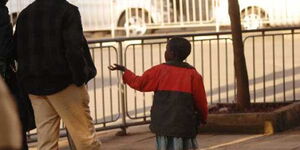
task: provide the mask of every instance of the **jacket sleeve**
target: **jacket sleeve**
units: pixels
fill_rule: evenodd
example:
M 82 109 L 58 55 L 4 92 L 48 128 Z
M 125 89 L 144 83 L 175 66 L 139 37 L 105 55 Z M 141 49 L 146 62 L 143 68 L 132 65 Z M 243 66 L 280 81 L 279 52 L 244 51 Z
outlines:
M 159 71 L 157 67 L 153 67 L 145 72 L 142 76 L 138 76 L 134 74 L 134 73 L 129 70 L 126 70 L 123 75 L 123 79 L 124 83 L 128 85 L 132 88 L 139 91 L 144 92 L 154 91 L 157 89 L 158 83 L 157 75 L 158 71 Z
M 81 23 L 81 19 L 80 14 L 78 8 L 74 8 L 72 7 L 66 12 L 64 25 L 63 28 L 63 37 L 65 49 L 65 57 L 66 57 L 69 68 L 72 74 L 72 78 L 74 83 L 78 86 L 80 86 L 85 83 L 88 78 L 88 73 L 89 71 L 87 67 L 87 63 L 84 57 L 84 56 L 83 52 L 84 48 L 82 43 L 84 42 L 83 36 L 83 32 Z
M 10 20 L 7 7 L 5 6 L 0 6 L 0 40 L 0 57 L 4 58 L 8 58 L 7 57 L 11 50 L 12 40 L 13 31 L 12 26 L 10 22 Z
M 12 38 L 13 32 L 12 25 L 11 25 L 9 17 L 8 10 L 6 6 L 0 6 L 0 46 L 0 74 L 4 77 L 6 76 L 6 72 L 10 62 L 12 62 L 13 58 L 12 57 L 13 36 Z
M 196 73 L 193 79 L 192 85 L 193 87 L 193 94 L 196 105 L 197 108 L 200 113 L 201 120 L 199 121 L 204 122 L 206 122 L 208 113 L 207 99 L 202 77 L 200 74 Z
M 86 59 L 87 66 L 86 66 L 88 71 L 87 76 L 86 84 L 90 79 L 91 79 L 95 77 L 97 73 L 97 70 L 93 61 L 93 59 L 91 55 L 87 41 L 83 35 L 83 50 L 85 61 Z

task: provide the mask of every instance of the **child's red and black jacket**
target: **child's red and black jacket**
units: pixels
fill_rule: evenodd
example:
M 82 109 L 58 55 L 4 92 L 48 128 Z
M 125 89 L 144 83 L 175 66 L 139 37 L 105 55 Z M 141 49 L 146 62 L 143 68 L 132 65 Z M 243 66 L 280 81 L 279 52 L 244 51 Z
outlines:
M 163 136 L 186 137 L 192 137 L 196 136 L 199 123 L 199 121 L 206 122 L 208 113 L 207 102 L 202 76 L 196 71 L 196 69 L 187 63 L 181 62 L 168 62 L 153 67 L 148 70 L 141 76 L 137 76 L 129 70 L 126 70 L 123 75 L 123 81 L 128 85 L 134 89 L 144 92 L 154 91 L 154 97 L 153 104 L 151 108 L 151 122 L 150 127 L 151 131 L 158 135 Z

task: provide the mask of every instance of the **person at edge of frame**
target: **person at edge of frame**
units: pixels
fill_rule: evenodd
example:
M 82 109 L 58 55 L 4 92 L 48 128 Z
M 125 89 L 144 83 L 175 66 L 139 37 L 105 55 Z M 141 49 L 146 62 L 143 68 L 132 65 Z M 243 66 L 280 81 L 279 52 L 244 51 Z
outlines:
M 12 94 L 17 105 L 19 117 L 21 122 L 22 130 L 22 150 L 28 150 L 26 132 L 31 130 L 35 128 L 35 124 L 33 111 L 28 95 L 24 91 L 22 87 L 19 83 L 17 79 L 15 70 L 16 70 L 14 59 L 12 55 L 14 46 L 13 41 L 13 31 L 8 10 L 6 6 L 8 0 L 0 0 L 0 56 L 0 73 L 4 80 L 8 88 Z
M 0 150 L 21 150 L 22 144 L 22 140 L 21 131 L 22 133 L 19 117 L 17 112 L 17 108 L 15 104 L 12 96 L 6 86 L 4 82 L 2 77 L 0 75 L 0 123 L 1 121 L 0 128 Z

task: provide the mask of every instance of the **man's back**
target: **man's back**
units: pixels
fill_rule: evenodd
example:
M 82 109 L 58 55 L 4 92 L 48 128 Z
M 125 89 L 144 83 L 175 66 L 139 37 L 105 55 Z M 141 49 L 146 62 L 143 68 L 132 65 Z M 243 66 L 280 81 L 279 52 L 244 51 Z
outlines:
M 81 26 L 80 15 L 77 7 L 70 4 L 65 0 L 37 0 L 21 12 L 17 22 L 16 38 L 17 50 L 17 59 L 20 65 L 19 64 L 18 76 L 30 93 L 43 95 L 46 94 L 52 94 L 68 86 L 69 84 L 74 83 L 83 84 L 87 78 L 85 74 L 83 74 L 82 68 L 84 68 L 87 63 L 83 55 L 84 39 Z
M 70 4 L 65 0 L 37 0 L 20 13 L 17 23 L 15 40 L 16 44 L 18 66 L 17 73 L 20 80 L 29 94 L 35 115 L 35 120 L 38 132 L 37 136 L 38 140 L 38 149 L 58 149 L 59 127 L 60 119 L 62 119 L 71 135 L 77 149 L 90 150 L 100 150 L 100 144 L 96 137 L 95 131 L 89 109 L 89 99 L 88 92 L 84 84 L 96 75 L 96 69 L 93 63 L 86 40 L 83 35 L 80 14 L 77 7 Z

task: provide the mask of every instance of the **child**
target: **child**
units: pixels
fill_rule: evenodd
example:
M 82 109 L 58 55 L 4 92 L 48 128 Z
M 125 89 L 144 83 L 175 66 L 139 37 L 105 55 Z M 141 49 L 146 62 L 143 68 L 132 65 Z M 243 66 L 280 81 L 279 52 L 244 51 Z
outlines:
M 155 66 L 146 71 L 142 76 L 137 76 L 125 67 L 121 65 L 115 64 L 115 66 L 109 66 L 109 70 L 119 70 L 124 72 L 123 77 L 124 83 L 129 85 L 132 88 L 143 92 L 154 91 L 154 98 L 153 105 L 151 109 L 151 119 L 150 130 L 157 135 L 156 136 L 157 150 L 190 150 L 197 149 L 198 146 L 196 141 L 197 129 L 200 123 L 206 124 L 208 111 L 207 104 L 206 95 L 201 75 L 196 70 L 196 69 L 187 63 L 183 62 L 188 56 L 191 50 L 191 46 L 190 42 L 183 38 L 179 37 L 175 37 L 168 41 L 165 56 L 166 63 Z

